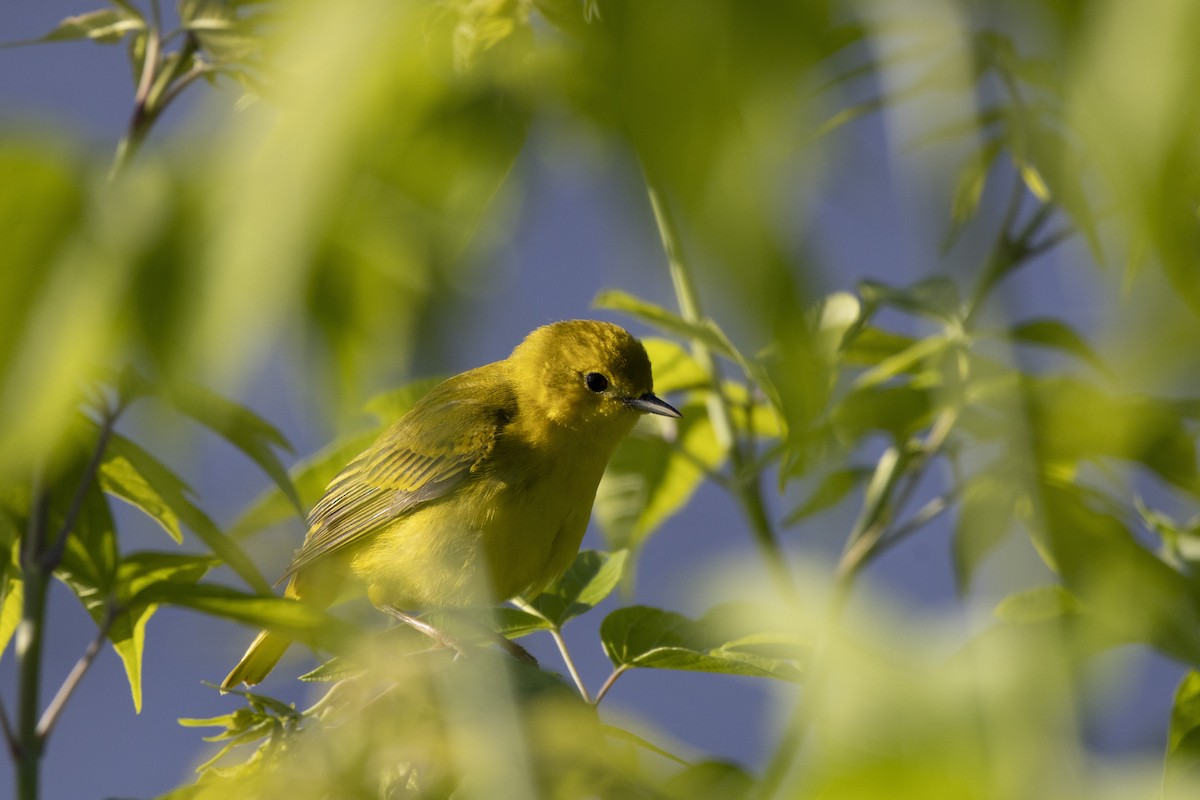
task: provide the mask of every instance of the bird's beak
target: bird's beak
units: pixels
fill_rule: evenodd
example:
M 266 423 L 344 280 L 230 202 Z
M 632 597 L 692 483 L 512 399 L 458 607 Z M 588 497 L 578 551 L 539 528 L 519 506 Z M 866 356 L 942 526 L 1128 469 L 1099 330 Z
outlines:
M 641 412 L 655 414 L 673 418 L 681 418 L 682 414 L 676 409 L 650 392 L 648 392 L 637 398 L 627 398 L 623 401 L 630 407 Z

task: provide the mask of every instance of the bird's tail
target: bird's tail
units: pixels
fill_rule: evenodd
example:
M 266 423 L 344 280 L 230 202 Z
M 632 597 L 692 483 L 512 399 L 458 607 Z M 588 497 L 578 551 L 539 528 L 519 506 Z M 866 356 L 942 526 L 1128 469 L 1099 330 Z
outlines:
M 242 683 L 251 686 L 260 683 L 273 669 L 291 643 L 291 639 L 280 633 L 264 630 L 259 633 L 241 659 L 220 685 L 221 692 L 226 692 Z

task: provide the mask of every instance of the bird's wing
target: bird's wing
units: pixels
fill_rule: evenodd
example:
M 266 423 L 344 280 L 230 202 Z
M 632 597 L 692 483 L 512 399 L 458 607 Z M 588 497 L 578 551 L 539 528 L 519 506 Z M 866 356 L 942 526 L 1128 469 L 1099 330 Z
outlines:
M 450 494 L 491 452 L 498 435 L 515 413 L 516 402 L 506 384 L 491 372 L 493 364 L 455 377 L 437 386 L 373 444 L 336 476 L 308 517 L 309 530 L 304 543 L 280 581 L 313 562 L 357 542 L 421 504 Z

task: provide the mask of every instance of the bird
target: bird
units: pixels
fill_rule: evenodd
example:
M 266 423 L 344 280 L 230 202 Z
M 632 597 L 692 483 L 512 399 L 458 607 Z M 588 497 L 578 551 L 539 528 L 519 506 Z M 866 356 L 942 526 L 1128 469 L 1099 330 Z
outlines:
M 680 412 L 654 394 L 651 362 L 642 343 L 621 326 L 602 321 L 569 319 L 539 327 L 523 339 L 507 358 L 463 372 L 438 384 L 334 477 L 308 516 L 306 538 L 279 581 L 287 581 L 284 596 L 324 608 L 334 603 L 350 580 L 360 583 L 373 605 L 411 622 L 404 610 L 464 608 L 532 596 L 571 565 L 581 545 L 601 477 L 616 447 L 645 413 L 679 419 Z M 264 629 L 222 683 L 221 690 L 260 683 L 275 666 L 291 642 L 285 633 Z

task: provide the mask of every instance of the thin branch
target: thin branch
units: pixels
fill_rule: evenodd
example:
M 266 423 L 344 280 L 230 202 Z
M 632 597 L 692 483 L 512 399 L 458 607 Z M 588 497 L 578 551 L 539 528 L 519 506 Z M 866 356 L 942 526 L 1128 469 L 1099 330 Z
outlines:
M 599 690 L 594 698 L 593 705 L 598 705 L 603 699 L 615 683 L 617 679 L 629 669 L 629 665 L 623 665 L 618 667 L 613 671 Z
M 594 701 L 587 689 L 579 673 L 560 631 L 557 627 L 551 627 L 550 632 L 558 648 L 569 673 L 576 685 L 581 696 L 585 702 L 592 704 L 599 701 Z
M 745 474 L 746 455 L 734 432 L 733 418 L 728 399 L 721 388 L 722 380 L 720 366 L 712 352 L 702 342 L 692 341 L 692 354 L 711 381 L 711 390 L 707 397 L 709 416 L 717 439 L 727 451 L 731 463 L 735 491 L 750 521 L 756 542 L 778 591 L 788 600 L 795 599 L 795 589 L 790 571 L 766 509 L 759 473 Z M 653 179 L 645 172 L 646 187 L 664 250 L 681 315 L 686 321 L 698 323 L 703 321 L 698 295 L 682 253 L 681 238 L 668 204 Z
M 0 696 L 0 729 L 2 729 L 4 739 L 11 756 L 14 760 L 18 757 L 19 745 L 15 732 L 11 726 L 5 705 L 4 705 L 2 696 Z
M 45 710 L 37 726 L 36 733 L 43 746 L 65 707 L 67 701 L 74 692 L 100 652 L 118 611 L 114 605 L 109 604 L 103 623 L 81 657 L 76 663 Z

